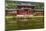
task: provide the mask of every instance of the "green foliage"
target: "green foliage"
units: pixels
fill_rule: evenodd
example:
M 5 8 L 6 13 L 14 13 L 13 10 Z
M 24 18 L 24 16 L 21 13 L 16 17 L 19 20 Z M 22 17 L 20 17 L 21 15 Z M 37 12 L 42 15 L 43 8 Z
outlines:
M 14 3 L 7 3 L 8 7 L 7 5 L 6 8 L 11 9 L 12 9 L 16 8 L 16 4 Z
M 8 6 L 5 7 L 10 8 L 15 8 L 16 6 L 16 4 L 27 3 L 25 4 L 29 3 L 36 6 L 34 7 L 37 9 L 43 9 L 44 7 L 44 3 L 34 2 L 28 2 L 16 1 L 6 1 L 7 4 L 8 2 Z
M 18 30 L 18 29 L 38 29 L 38 28 L 43 28 L 44 27 L 44 17 L 37 17 L 37 16 L 36 17 L 29 17 L 29 18 L 27 17 L 27 18 L 25 18 L 25 19 L 27 19 L 27 21 L 24 21 L 24 18 L 21 18 L 21 17 L 20 18 L 17 18 L 17 17 L 8 18 L 6 17 L 6 30 L 16 30 L 16 29 Z M 22 21 L 23 20 L 23 21 Z
M 37 9 L 43 9 L 44 8 L 44 4 L 42 3 L 37 3 L 35 7 Z

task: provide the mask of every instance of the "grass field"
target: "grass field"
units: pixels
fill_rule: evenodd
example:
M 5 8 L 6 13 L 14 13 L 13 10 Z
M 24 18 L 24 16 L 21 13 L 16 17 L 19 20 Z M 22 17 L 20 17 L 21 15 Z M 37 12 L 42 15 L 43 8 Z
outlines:
M 11 16 L 6 16 L 5 18 L 6 26 L 6 30 L 18 30 L 22 29 L 20 30 L 27 29 L 37 29 L 44 28 L 44 17 L 42 16 L 32 16 L 28 17 L 27 15 L 27 17 L 23 17 Z

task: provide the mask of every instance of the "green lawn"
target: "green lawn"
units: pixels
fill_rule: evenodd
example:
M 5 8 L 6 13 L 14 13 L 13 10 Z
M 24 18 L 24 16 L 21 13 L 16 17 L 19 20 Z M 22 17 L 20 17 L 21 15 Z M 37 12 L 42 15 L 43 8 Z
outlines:
M 25 29 L 37 29 L 44 28 L 44 17 L 42 16 L 35 16 L 27 17 L 23 17 L 11 16 L 6 16 L 5 18 L 6 26 L 6 30 L 12 30 Z

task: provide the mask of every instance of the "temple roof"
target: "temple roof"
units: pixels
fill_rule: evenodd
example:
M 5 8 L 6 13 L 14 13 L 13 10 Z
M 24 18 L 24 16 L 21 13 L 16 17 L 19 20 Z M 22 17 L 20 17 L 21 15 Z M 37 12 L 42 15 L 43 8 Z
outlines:
M 10 10 L 10 11 L 17 10 L 22 10 L 24 9 L 4 9 L 9 11 Z M 30 10 L 39 11 L 44 11 L 44 9 L 32 9 Z M 24 8 L 27 9 L 31 9 L 29 8 Z
M 44 9 L 33 9 L 36 11 L 44 11 Z
M 23 8 L 21 9 L 4 9 L 7 10 L 19 10 L 30 9 L 31 11 L 31 8 Z
M 31 4 L 27 4 L 21 3 L 23 4 L 18 4 L 16 5 L 23 6 L 36 6 Z

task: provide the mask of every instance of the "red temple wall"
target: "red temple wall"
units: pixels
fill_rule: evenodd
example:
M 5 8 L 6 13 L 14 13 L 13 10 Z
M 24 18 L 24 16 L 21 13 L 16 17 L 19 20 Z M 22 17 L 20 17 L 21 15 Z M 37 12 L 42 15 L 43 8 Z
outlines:
M 32 13 L 32 11 L 19 11 L 18 10 L 17 15 L 31 15 Z

